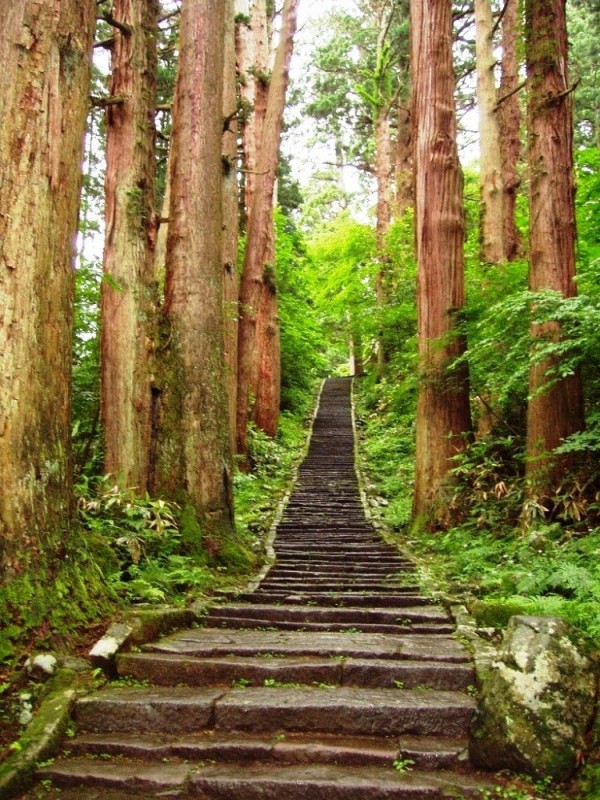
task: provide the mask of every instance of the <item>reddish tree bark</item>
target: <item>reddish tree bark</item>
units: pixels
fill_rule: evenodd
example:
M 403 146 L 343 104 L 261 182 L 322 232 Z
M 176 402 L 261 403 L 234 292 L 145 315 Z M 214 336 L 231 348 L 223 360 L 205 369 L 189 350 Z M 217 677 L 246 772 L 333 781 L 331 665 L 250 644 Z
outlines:
M 477 96 L 479 119 L 480 165 L 480 257 L 483 262 L 497 264 L 503 261 L 505 256 L 504 235 L 504 196 L 499 127 L 496 111 L 497 98 L 494 71 L 496 61 L 493 50 L 493 21 L 490 0 L 474 0 L 476 33 Z
M 224 57 L 224 82 L 223 105 L 225 124 L 223 136 L 224 172 L 223 191 L 223 270 L 225 311 L 224 318 L 224 341 L 231 448 L 233 453 L 236 445 L 236 415 L 237 397 L 239 285 L 238 256 L 239 216 L 238 209 L 239 205 L 237 173 L 238 145 L 237 98 L 235 8 L 234 0 L 226 0 L 226 19 Z
M 521 246 L 520 234 L 516 224 L 516 202 L 520 179 L 518 173 L 518 165 L 521 149 L 520 135 L 521 121 L 521 114 L 518 94 L 516 90 L 519 83 L 517 45 L 520 34 L 520 28 L 518 14 L 518 0 L 508 0 L 502 23 L 502 46 L 501 79 L 498 99 L 507 98 L 500 103 L 497 113 L 500 137 L 500 146 L 504 194 L 503 212 L 504 216 L 504 236 L 505 256 L 507 260 L 514 260 L 519 257 Z
M 115 28 L 109 94 L 123 98 L 123 103 L 107 106 L 106 199 L 106 232 L 103 267 L 106 278 L 102 286 L 102 325 L 101 394 L 105 453 L 104 470 L 115 476 L 123 485 L 136 487 L 141 494 L 148 488 L 151 428 L 151 372 L 149 362 L 155 338 L 156 291 L 154 255 L 156 220 L 154 205 L 154 118 L 156 103 L 156 40 L 159 6 L 157 0 L 114 0 L 112 13 L 116 20 L 128 26 L 131 33 Z
M 247 425 L 251 419 L 271 436 L 276 432 L 279 412 L 279 332 L 277 318 L 273 214 L 273 205 L 283 116 L 296 23 L 298 0 L 284 0 L 280 38 L 270 84 L 261 145 L 258 155 L 255 182 L 248 222 L 246 250 L 240 292 L 239 354 L 237 421 L 237 444 L 239 453 L 247 455 Z
M 71 361 L 74 277 L 73 258 L 80 189 L 84 131 L 88 105 L 91 50 L 95 25 L 95 3 L 91 0 L 19 0 L 2 6 L 0 13 L 3 33 L 2 54 L 4 58 L 0 78 L 0 326 L 0 579 L 8 580 L 25 571 L 33 560 L 38 567 L 66 550 L 73 509 L 71 442 Z
M 564 0 L 526 0 L 526 57 L 529 86 L 528 107 L 528 129 L 530 188 L 530 288 L 534 291 L 551 288 L 566 297 L 575 297 L 575 244 L 576 238 L 572 144 L 572 111 L 567 68 L 567 32 Z M 527 423 L 527 476 L 537 493 L 551 496 L 570 464 L 569 458 L 553 456 L 552 451 L 566 437 L 584 427 L 581 376 L 576 373 L 555 382 L 548 372 L 559 365 L 559 356 L 554 356 L 534 366 L 530 374 L 530 396 Z M 532 329 L 533 338 L 561 339 L 559 323 L 549 323 Z
M 377 188 L 376 226 L 377 240 L 377 255 L 379 263 L 376 285 L 376 295 L 378 311 L 380 318 L 378 336 L 377 359 L 377 372 L 379 379 L 384 376 L 387 360 L 384 342 L 384 323 L 382 317 L 389 300 L 388 296 L 389 264 L 386 238 L 389 231 L 392 219 L 392 203 L 393 163 L 389 119 L 390 108 L 382 104 L 377 110 L 375 125 L 376 160 L 375 169 Z
M 205 533 L 229 533 L 232 527 L 231 461 L 223 339 L 224 333 L 222 212 L 223 172 L 222 157 L 225 0 L 184 0 L 181 13 L 180 58 L 173 113 L 170 161 L 171 195 L 167 248 L 164 317 L 160 354 L 163 364 L 156 390 L 161 392 L 158 401 L 155 489 L 191 507 Z
M 237 29 L 237 58 L 240 77 L 240 93 L 243 105 L 242 124 L 242 138 L 244 181 L 244 218 L 246 222 L 251 208 L 257 173 L 257 162 L 266 110 L 269 87 L 269 60 L 270 50 L 266 0 L 236 0 L 236 12 L 250 21 L 241 21 Z
M 410 112 L 400 105 L 398 109 L 397 124 L 396 167 L 396 214 L 400 218 L 405 210 L 413 205 L 413 152 L 411 131 Z
M 467 373 L 465 369 L 450 369 L 449 364 L 464 351 L 464 341 L 456 332 L 457 317 L 464 304 L 464 224 L 462 200 L 462 176 L 457 154 L 452 53 L 452 12 L 450 0 L 430 0 L 411 4 L 411 24 L 413 123 L 415 178 L 416 240 L 418 264 L 417 298 L 419 353 L 422 379 L 418 398 L 415 490 L 413 512 L 416 517 L 425 518 L 434 513 L 453 457 L 465 447 L 465 434 L 471 429 Z

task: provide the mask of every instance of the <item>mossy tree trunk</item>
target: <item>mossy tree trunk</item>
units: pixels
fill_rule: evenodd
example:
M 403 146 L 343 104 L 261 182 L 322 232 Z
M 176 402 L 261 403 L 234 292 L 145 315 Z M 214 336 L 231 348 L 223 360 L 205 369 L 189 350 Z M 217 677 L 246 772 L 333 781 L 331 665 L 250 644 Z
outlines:
M 399 103 L 397 118 L 396 164 L 395 168 L 396 176 L 396 213 L 399 219 L 406 210 L 413 205 L 413 153 L 411 129 L 410 114 L 409 110 Z
M 519 84 L 519 61 L 517 49 L 520 33 L 518 6 L 518 0 L 508 0 L 502 23 L 502 45 L 501 78 L 499 92 L 499 99 L 506 98 L 501 102 L 497 112 L 500 138 L 504 199 L 503 205 L 504 223 L 504 239 L 505 255 L 509 262 L 518 258 L 521 248 L 520 234 L 516 224 L 516 201 L 520 180 L 518 172 L 518 166 L 521 150 L 520 132 L 521 124 L 521 112 L 517 88 Z
M 564 298 L 575 296 L 575 245 L 576 237 L 572 143 L 572 110 L 567 68 L 567 32 L 564 0 L 526 0 L 526 55 L 529 90 L 527 109 L 530 183 L 530 286 L 532 291 L 549 289 L 560 292 Z M 558 379 L 552 375 L 560 366 L 560 356 L 553 356 L 533 366 L 530 372 L 527 426 L 527 475 L 535 494 L 551 497 L 571 463 L 568 457 L 558 457 L 551 452 L 569 435 L 582 429 L 584 424 L 582 386 L 579 372 Z M 559 322 L 533 326 L 533 339 L 559 341 L 561 336 Z
M 418 265 L 417 301 L 419 354 L 421 377 L 417 411 L 416 473 L 413 511 L 416 518 L 426 518 L 436 514 L 442 488 L 452 463 L 450 459 L 465 447 L 465 436 L 471 429 L 468 378 L 466 368 L 450 369 L 451 362 L 463 353 L 465 344 L 457 329 L 458 319 L 464 304 L 464 218 L 462 200 L 462 176 L 457 153 L 452 52 L 452 5 L 450 0 L 431 0 L 426 3 L 412 3 L 411 8 L 411 25 L 413 126 L 415 177 L 416 241 Z
M 102 285 L 102 331 L 101 340 L 102 414 L 105 449 L 105 472 L 114 475 L 124 486 L 135 487 L 141 493 L 147 491 L 150 465 L 152 392 L 150 360 L 155 339 L 155 321 L 157 310 L 154 252 L 156 235 L 155 188 L 154 118 L 156 103 L 156 43 L 159 7 L 158 0 L 114 0 L 112 13 L 117 21 L 129 27 L 129 33 L 115 27 L 109 92 L 112 96 L 121 97 L 122 102 L 107 107 L 106 118 L 107 139 L 105 193 L 106 232 L 103 267 L 105 278 Z
M 226 11 L 226 28 L 224 54 L 224 85 L 223 104 L 225 124 L 223 138 L 224 173 L 223 192 L 223 268 L 225 315 L 224 322 L 224 344 L 227 379 L 227 389 L 231 447 L 233 452 L 236 444 L 235 429 L 237 397 L 239 286 L 238 255 L 239 220 L 239 190 L 237 176 L 238 148 L 238 139 L 236 65 L 235 0 L 227 0 Z
M 257 173 L 257 161 L 266 109 L 269 86 L 269 58 L 270 52 L 266 0 L 235 0 L 237 14 L 239 19 L 236 35 L 236 47 L 239 76 L 239 89 L 242 108 L 241 121 L 244 184 L 243 221 L 245 226 L 251 208 Z
M 71 400 L 71 361 L 74 283 L 73 244 L 77 226 L 84 130 L 88 106 L 91 50 L 94 36 L 96 3 L 91 0 L 20 0 L 2 4 L 2 70 L 0 77 L 0 426 L 0 581 L 22 574 L 33 561 L 40 567 L 42 559 L 59 559 L 68 547 L 72 517 Z
M 479 118 L 480 170 L 480 257 L 483 262 L 497 264 L 505 260 L 504 231 L 504 194 L 499 129 L 496 108 L 497 99 L 494 73 L 495 63 L 493 35 L 493 21 L 490 0 L 474 0 L 476 37 L 477 98 Z
M 387 235 L 390 229 L 392 218 L 393 188 L 393 176 L 394 168 L 389 119 L 390 109 L 387 104 L 383 104 L 376 110 L 375 129 L 376 161 L 375 168 L 377 187 L 376 222 L 378 271 L 376 283 L 376 296 L 379 319 L 378 330 L 377 363 L 377 375 L 380 380 L 385 373 L 388 356 L 385 351 L 385 311 L 389 301 L 389 258 L 387 250 Z
M 232 530 L 232 481 L 224 349 L 223 252 L 222 222 L 223 166 L 222 162 L 224 45 L 226 0 L 184 0 L 181 11 L 180 58 L 174 103 L 170 158 L 171 195 L 167 245 L 164 316 L 158 353 L 160 371 L 157 376 L 156 455 L 153 489 L 190 507 L 204 534 L 226 534 Z
M 277 429 L 279 410 L 279 328 L 277 316 L 273 208 L 282 124 L 296 24 L 298 0 L 285 0 L 282 12 L 280 40 L 270 81 L 265 117 L 262 129 L 261 144 L 257 154 L 256 170 L 248 220 L 246 249 L 240 291 L 239 356 L 237 419 L 237 449 L 244 457 L 248 452 L 247 425 L 252 420 L 268 434 L 274 435 Z

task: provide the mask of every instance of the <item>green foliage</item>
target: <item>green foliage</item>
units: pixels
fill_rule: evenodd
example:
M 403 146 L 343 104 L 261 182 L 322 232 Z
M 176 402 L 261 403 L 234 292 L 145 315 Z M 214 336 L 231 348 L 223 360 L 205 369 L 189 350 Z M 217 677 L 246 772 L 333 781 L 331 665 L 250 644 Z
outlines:
M 395 759 L 393 762 L 393 766 L 396 771 L 401 774 L 404 774 L 410 771 L 413 767 L 415 763 L 414 759 L 406 758 L 399 759 Z
M 337 343 L 340 356 L 346 358 L 348 341 L 352 338 L 355 342 L 374 338 L 375 326 L 373 311 L 375 300 L 374 280 L 377 269 L 375 258 L 375 232 L 370 226 L 356 222 L 348 213 L 343 213 L 317 231 L 309 246 L 310 255 L 314 265 L 314 283 L 315 301 L 322 316 L 324 326 L 332 340 Z
M 78 505 L 81 518 L 86 529 L 103 540 L 113 555 L 113 563 L 106 573 L 106 579 L 111 588 L 131 602 L 169 602 L 182 605 L 188 597 L 208 592 L 224 582 L 236 581 L 236 574 L 247 572 L 254 565 L 254 560 L 242 539 L 205 533 L 192 506 L 180 507 L 175 503 L 139 494 L 133 489 L 124 489 L 111 481 L 109 475 L 91 481 L 83 480 L 78 487 L 79 497 Z
M 254 426 L 249 427 L 249 444 L 250 456 L 253 467 L 252 472 L 246 473 L 237 472 L 234 477 L 236 521 L 236 528 L 241 539 L 251 551 L 258 552 L 262 550 L 265 537 L 271 528 L 278 505 L 288 488 L 295 468 L 301 457 L 307 433 L 302 416 L 283 411 L 281 416 L 277 437 L 273 440 Z
M 289 218 L 279 211 L 275 213 L 277 267 L 277 280 L 279 288 L 279 311 L 281 334 L 281 408 L 304 417 L 313 399 L 316 381 L 326 373 L 326 360 L 323 325 L 315 307 L 314 290 L 310 282 L 310 272 L 314 268 L 302 237 Z

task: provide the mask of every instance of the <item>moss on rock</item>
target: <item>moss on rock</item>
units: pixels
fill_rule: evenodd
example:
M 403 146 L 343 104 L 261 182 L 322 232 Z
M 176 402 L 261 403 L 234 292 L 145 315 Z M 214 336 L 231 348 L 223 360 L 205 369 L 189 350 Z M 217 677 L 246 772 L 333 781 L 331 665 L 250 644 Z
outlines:
M 481 767 L 494 770 L 504 769 L 562 780 L 570 776 L 574 770 L 580 753 L 585 749 L 585 737 L 593 719 L 598 679 L 596 668 L 586 654 L 573 641 L 570 629 L 564 621 L 554 617 L 515 616 L 511 619 L 498 657 L 482 681 L 481 701 L 473 729 L 470 747 L 472 760 Z

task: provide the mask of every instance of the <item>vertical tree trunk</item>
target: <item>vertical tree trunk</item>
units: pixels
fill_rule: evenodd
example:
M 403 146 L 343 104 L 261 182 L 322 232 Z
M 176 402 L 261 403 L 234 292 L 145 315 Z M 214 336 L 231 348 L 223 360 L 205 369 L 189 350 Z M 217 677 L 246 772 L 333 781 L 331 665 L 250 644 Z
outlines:
M 502 262 L 505 258 L 504 235 L 504 197 L 499 129 L 496 108 L 497 99 L 494 75 L 495 59 L 493 49 L 493 22 L 490 0 L 474 0 L 476 33 L 477 95 L 479 119 L 480 169 L 480 257 L 483 262 L 494 264 Z
M 396 212 L 399 219 L 405 210 L 413 204 L 413 159 L 410 114 L 408 110 L 400 105 L 398 109 L 397 126 L 396 169 Z
M 224 57 L 224 90 L 223 99 L 224 117 L 226 126 L 223 135 L 224 177 L 223 186 L 223 265 L 225 314 L 224 323 L 224 347 L 225 355 L 231 448 L 233 453 L 236 445 L 235 433 L 237 397 L 238 325 L 239 273 L 238 269 L 239 203 L 237 173 L 238 143 L 236 59 L 235 5 L 234 0 L 226 0 L 226 23 Z
M 505 257 L 509 260 L 515 260 L 519 255 L 521 245 L 519 232 L 516 223 L 516 202 L 519 185 L 518 166 L 521 148 L 520 138 L 521 116 L 518 93 L 515 91 L 519 80 L 517 46 L 520 30 L 518 14 L 518 0 L 508 0 L 502 23 L 502 64 L 500 88 L 500 98 L 515 92 L 501 103 L 497 112 L 500 137 L 500 145 L 504 194 L 503 212 L 504 216 L 504 237 Z
M 122 97 L 124 102 L 107 107 L 107 160 L 105 186 L 106 202 L 106 233 L 103 265 L 105 278 L 102 286 L 101 397 L 105 452 L 105 471 L 115 476 L 123 485 L 136 487 L 142 494 L 148 487 L 151 416 L 151 395 L 149 358 L 155 337 L 153 329 L 156 306 L 154 247 L 156 232 L 156 216 L 154 206 L 154 118 L 156 103 L 156 40 L 159 6 L 157 0 L 114 0 L 112 13 L 116 20 L 130 27 L 131 34 L 115 28 L 112 52 L 111 95 Z
M 260 148 L 269 88 L 268 72 L 269 68 L 269 41 L 266 0 L 236 0 L 236 12 L 243 17 L 237 28 L 237 57 L 240 76 L 240 93 L 243 107 L 242 122 L 242 136 L 245 206 L 246 218 L 250 211 L 256 181 L 258 152 Z
M 227 533 L 232 527 L 231 464 L 223 338 L 224 326 L 222 243 L 222 127 L 225 12 L 225 0 L 184 0 L 181 11 L 180 58 L 174 105 L 170 160 L 171 188 L 170 220 L 168 231 L 164 317 L 160 355 L 164 362 L 158 390 L 156 489 L 192 508 L 205 533 Z
M 379 320 L 377 359 L 377 374 L 380 379 L 384 376 L 387 360 L 384 342 L 384 328 L 385 324 L 383 318 L 388 301 L 388 278 L 389 262 L 386 238 L 390 228 L 392 217 L 392 184 L 393 164 L 389 120 L 389 110 L 387 106 L 381 105 L 377 110 L 375 126 L 377 199 L 376 216 L 377 254 L 379 265 L 376 284 L 376 295 Z
M 240 292 L 238 403 L 237 408 L 237 440 L 239 453 L 247 455 L 247 424 L 251 418 L 270 434 L 276 431 L 279 406 L 278 375 L 279 334 L 276 313 L 276 293 L 274 256 L 273 203 L 286 92 L 296 24 L 298 0 L 285 0 L 280 35 L 269 91 L 261 145 L 258 155 L 255 185 L 248 222 L 246 250 Z
M 528 109 L 528 128 L 530 187 L 530 286 L 532 291 L 547 289 L 558 291 L 566 298 L 576 295 L 575 272 L 575 221 L 572 146 L 572 112 L 567 73 L 567 37 L 564 0 L 526 0 L 526 55 L 529 86 Z M 583 403 L 580 373 L 568 376 L 551 385 L 547 372 L 559 365 L 559 357 L 552 357 L 533 367 L 530 374 L 527 438 L 527 475 L 536 491 L 543 495 L 552 493 L 569 465 L 569 459 L 552 456 L 552 450 L 566 437 L 583 428 Z M 560 340 L 560 328 L 558 322 L 536 327 L 531 331 L 534 338 Z
M 16 1 L 0 11 L 4 39 L 2 51 L 5 56 L 0 81 L 3 114 L 0 118 L 0 398 L 0 579 L 7 580 L 25 571 L 34 559 L 39 570 L 43 559 L 54 557 L 67 546 L 72 513 L 71 410 L 71 361 L 73 305 L 73 243 L 77 225 L 84 132 L 88 103 L 91 50 L 95 25 L 95 3 L 91 0 L 45 0 L 41 2 Z
M 431 0 L 411 4 L 413 92 L 413 126 L 415 170 L 416 244 L 418 263 L 417 305 L 420 367 L 422 376 L 417 412 L 416 474 L 413 512 L 416 517 L 427 517 L 434 513 L 453 456 L 465 447 L 465 434 L 471 429 L 467 369 L 449 370 L 449 363 L 464 351 L 464 341 L 456 332 L 457 317 L 464 304 L 464 219 L 462 203 L 462 176 L 457 154 L 452 53 L 451 0 Z

